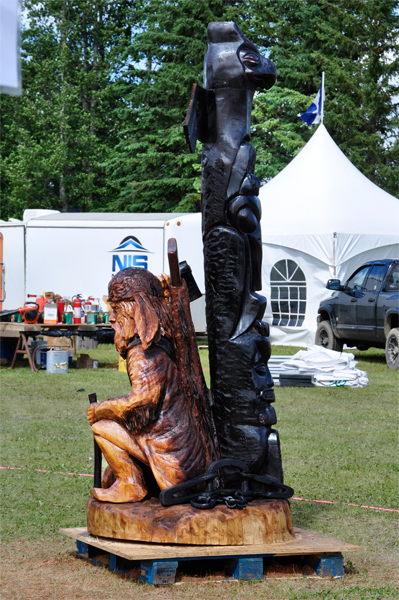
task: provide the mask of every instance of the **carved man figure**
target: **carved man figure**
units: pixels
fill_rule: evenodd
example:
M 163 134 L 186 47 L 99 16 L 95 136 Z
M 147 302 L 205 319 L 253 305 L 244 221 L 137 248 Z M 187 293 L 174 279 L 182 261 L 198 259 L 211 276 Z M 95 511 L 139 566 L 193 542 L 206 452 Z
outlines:
M 164 288 L 159 280 L 146 270 L 138 268 L 127 268 L 116 274 L 109 284 L 110 322 L 115 332 L 115 346 L 121 356 L 126 359 L 132 392 L 125 396 L 113 398 L 87 407 L 88 420 L 98 444 L 109 465 L 103 477 L 102 488 L 92 488 L 91 495 L 98 500 L 118 503 L 140 501 L 147 495 L 147 485 L 140 465 L 149 465 L 160 490 L 204 474 L 211 459 L 199 424 L 183 391 L 176 361 L 171 318 Z

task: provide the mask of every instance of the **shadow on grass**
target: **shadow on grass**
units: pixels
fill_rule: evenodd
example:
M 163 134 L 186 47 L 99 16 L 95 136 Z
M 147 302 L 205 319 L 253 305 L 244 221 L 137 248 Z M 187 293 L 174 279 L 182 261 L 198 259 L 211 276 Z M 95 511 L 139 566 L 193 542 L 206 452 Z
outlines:
M 385 356 L 375 355 L 364 355 L 357 353 L 355 355 L 355 359 L 359 361 L 366 362 L 372 364 L 386 364 L 386 361 Z

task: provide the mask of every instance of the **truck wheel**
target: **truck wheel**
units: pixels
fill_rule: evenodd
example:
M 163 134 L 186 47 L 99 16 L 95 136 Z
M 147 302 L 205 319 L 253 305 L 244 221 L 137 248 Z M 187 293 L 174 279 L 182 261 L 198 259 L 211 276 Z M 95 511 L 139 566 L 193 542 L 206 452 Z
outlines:
M 335 337 L 331 325 L 329 321 L 323 321 L 318 324 L 315 337 L 315 344 L 331 350 L 341 352 L 343 348 L 343 343 L 339 339 Z
M 385 349 L 386 357 L 386 361 L 389 368 L 395 370 L 399 370 L 399 328 L 392 328 L 387 336 Z

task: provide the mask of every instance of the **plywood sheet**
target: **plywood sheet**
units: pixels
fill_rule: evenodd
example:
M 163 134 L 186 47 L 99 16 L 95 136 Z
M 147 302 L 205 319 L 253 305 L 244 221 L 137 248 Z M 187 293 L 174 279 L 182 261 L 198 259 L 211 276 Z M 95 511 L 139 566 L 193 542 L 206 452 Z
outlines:
M 66 528 L 60 529 L 60 533 L 68 536 L 115 555 L 131 560 L 144 560 L 174 558 L 234 557 L 245 556 L 283 556 L 331 553 L 338 553 L 358 551 L 363 550 L 360 546 L 340 541 L 295 528 L 295 539 L 286 542 L 267 544 L 255 544 L 251 546 L 198 546 L 171 544 L 169 545 L 149 543 L 111 540 L 90 535 L 85 527 L 78 528 Z

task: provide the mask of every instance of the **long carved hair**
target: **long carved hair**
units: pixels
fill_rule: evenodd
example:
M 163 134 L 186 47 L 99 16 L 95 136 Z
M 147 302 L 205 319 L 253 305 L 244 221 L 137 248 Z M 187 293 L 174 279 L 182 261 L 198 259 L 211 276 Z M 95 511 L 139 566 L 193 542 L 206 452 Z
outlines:
M 118 303 L 119 309 L 124 318 L 124 337 L 127 342 L 137 333 L 139 336 L 144 350 L 163 335 L 173 340 L 172 325 L 168 303 L 162 284 L 158 278 L 148 271 L 141 268 L 130 267 L 117 273 L 109 283 L 109 300 L 111 304 Z
M 173 334 L 171 317 L 169 311 L 169 306 L 166 298 L 152 297 L 148 297 L 145 293 L 137 292 L 131 300 L 121 301 L 119 305 L 124 314 L 126 332 L 124 337 L 128 341 L 132 339 L 137 332 L 144 350 L 150 347 L 153 342 L 159 340 L 161 336 L 165 336 L 173 341 Z
M 109 285 L 109 300 L 117 315 L 117 320 L 120 326 L 119 334 L 121 335 L 119 351 L 122 357 L 127 359 L 127 368 L 130 379 L 129 349 L 137 340 L 146 351 L 153 343 L 159 341 L 162 336 L 166 337 L 173 343 L 173 329 L 168 300 L 165 296 L 161 282 L 152 274 L 142 269 L 128 268 L 118 273 L 111 281 Z M 132 433 L 138 433 L 158 417 L 162 398 L 155 398 L 147 400 L 143 406 L 135 406 L 125 417 L 125 424 Z M 140 340 L 135 339 L 138 335 Z

